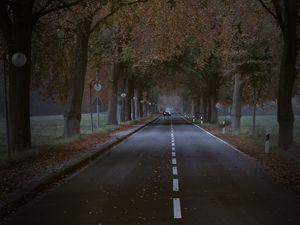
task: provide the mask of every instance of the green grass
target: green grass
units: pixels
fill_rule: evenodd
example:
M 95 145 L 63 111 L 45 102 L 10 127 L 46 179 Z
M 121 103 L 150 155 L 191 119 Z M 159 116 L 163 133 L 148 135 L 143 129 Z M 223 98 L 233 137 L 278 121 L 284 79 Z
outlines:
M 63 138 L 64 120 L 63 115 L 56 115 L 54 116 L 37 116 L 31 118 L 32 142 L 33 146 L 41 146 L 57 144 L 62 144 L 70 140 Z M 100 113 L 100 127 L 96 129 L 96 114 L 93 114 L 94 128 L 94 133 L 97 133 L 109 131 L 115 129 L 116 126 L 110 126 L 106 125 L 106 113 Z M 83 114 L 81 122 L 81 136 L 85 136 L 92 133 L 90 114 Z
M 64 144 L 74 141 L 74 139 L 74 138 L 67 139 L 63 138 L 63 129 L 64 119 L 63 115 L 54 115 L 50 116 L 37 116 L 31 117 L 32 144 L 34 148 L 38 148 L 48 146 L 53 146 L 57 145 Z M 106 113 L 100 113 L 100 127 L 96 129 L 96 114 L 93 114 L 94 128 L 94 133 L 99 133 L 106 132 L 114 130 L 117 126 L 110 125 L 106 125 Z M 90 114 L 83 114 L 81 124 L 81 137 L 84 137 L 92 133 L 91 127 L 91 123 Z M 6 133 L 5 135 L 6 128 L 5 119 L 0 117 L 0 152 L 5 152 L 7 147 L 6 138 Z
M 83 139 L 87 137 L 92 134 L 90 114 L 83 114 L 81 122 L 81 134 L 75 137 L 69 138 L 63 138 L 63 129 L 64 119 L 63 115 L 41 116 L 37 116 L 31 117 L 32 144 L 33 148 L 27 151 L 19 152 L 9 157 L 7 154 L 6 129 L 5 118 L 0 118 L 0 167 L 4 166 L 8 166 L 15 162 L 17 162 L 26 158 L 33 157 L 39 154 L 49 150 L 54 147 L 66 144 L 71 143 L 79 139 Z M 96 128 L 97 115 L 93 113 L 94 129 L 94 133 L 106 133 L 117 129 L 120 125 L 106 125 L 106 113 L 100 113 L 100 127 Z M 122 123 L 122 125 L 130 125 L 136 123 L 142 119 L 138 119 L 134 121 L 130 121 Z
M 252 135 L 252 116 L 242 116 L 241 121 L 241 129 L 238 134 L 242 136 L 252 140 L 256 143 L 263 146 L 265 143 L 265 135 L 268 130 L 270 134 L 270 151 L 275 153 L 280 154 L 300 162 L 300 116 L 295 116 L 294 129 L 294 144 L 292 148 L 287 151 L 284 151 L 278 148 L 278 125 L 276 116 L 270 115 L 264 116 L 257 116 L 256 121 L 256 131 L 255 135 Z M 224 117 L 219 116 L 219 122 L 223 121 Z

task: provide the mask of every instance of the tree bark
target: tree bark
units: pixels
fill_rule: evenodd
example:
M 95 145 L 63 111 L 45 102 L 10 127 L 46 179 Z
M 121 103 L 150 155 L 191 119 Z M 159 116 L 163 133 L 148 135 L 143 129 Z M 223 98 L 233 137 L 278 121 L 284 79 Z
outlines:
M 279 87 L 277 99 L 278 104 L 277 111 L 277 118 L 279 125 L 279 134 L 278 143 L 279 147 L 286 150 L 292 146 L 293 142 L 293 131 L 294 115 L 292 107 L 292 93 L 294 86 L 295 81 L 297 74 L 296 67 L 296 63 L 299 49 L 298 26 L 300 21 L 299 18 L 299 10 L 300 4 L 299 0 L 282 0 L 281 2 L 277 1 L 272 1 L 275 9 L 275 13 L 272 12 L 262 0 L 260 2 L 265 10 L 274 17 L 281 29 L 283 35 L 283 39 L 284 43 L 280 71 Z
M 218 119 L 218 109 L 216 107 L 217 99 L 216 95 L 213 95 L 211 98 L 211 118 L 210 122 L 214 124 L 215 123 L 217 123 Z
M 200 100 L 200 119 L 201 117 L 204 118 L 205 113 L 205 109 L 203 97 L 201 95 Z
M 31 17 L 31 11 L 21 5 L 17 5 L 14 14 L 14 19 L 7 42 L 9 58 L 9 64 L 8 95 L 8 123 L 9 127 L 8 132 L 9 140 L 9 150 L 12 151 L 21 150 L 31 148 L 31 139 L 30 116 L 30 89 L 31 67 L 31 44 L 33 27 Z M 10 60 L 12 56 L 15 52 L 20 52 L 24 53 L 27 59 L 26 64 L 21 67 L 15 67 Z
M 132 98 L 132 120 L 136 120 L 137 114 L 138 116 L 137 107 L 137 99 L 136 94 L 137 96 L 136 91 L 136 90 L 134 87 L 134 98 Z
M 112 125 L 117 125 L 118 123 L 117 116 L 118 94 L 118 85 L 120 65 L 118 62 L 113 62 L 112 65 L 112 69 L 110 82 L 109 87 L 109 98 L 108 111 L 107 124 Z
M 137 90 L 138 92 L 138 97 L 137 102 L 138 108 L 137 106 L 138 111 L 138 115 L 141 119 L 144 115 L 143 108 L 144 103 L 141 103 L 141 100 L 143 100 L 143 89 L 140 85 Z
M 238 131 L 240 128 L 241 110 L 242 105 L 241 100 L 241 96 L 243 88 L 243 81 L 241 81 L 241 75 L 237 74 L 235 74 L 234 87 L 233 96 L 233 100 L 231 114 L 231 125 L 232 131 Z
M 130 77 L 128 81 L 128 91 L 126 105 L 126 120 L 128 121 L 133 119 L 133 113 L 134 115 L 133 111 L 132 102 L 134 94 L 134 78 L 132 77 Z
M 284 43 L 282 59 L 280 71 L 280 75 L 278 97 L 277 99 L 278 103 L 277 114 L 277 118 L 279 125 L 279 135 L 278 144 L 280 148 L 286 150 L 292 146 L 293 142 L 293 131 L 294 115 L 292 105 L 292 94 L 297 73 L 296 68 L 296 61 L 298 53 L 299 47 L 299 43 L 297 35 L 297 25 L 290 24 L 286 29 L 287 29 L 284 36 Z M 293 18 L 288 18 L 291 20 Z
M 203 117 L 204 121 L 207 121 L 208 120 L 207 107 L 208 107 L 207 100 L 206 98 L 203 98 Z
M 207 113 L 207 122 L 210 122 L 211 120 L 211 115 L 212 117 L 211 111 L 212 113 L 211 108 L 211 102 L 210 98 L 207 98 L 207 109 L 206 107 Z
M 124 98 L 121 97 L 122 92 L 123 93 L 126 93 L 126 80 L 125 69 L 124 64 L 120 64 L 119 85 L 118 101 L 119 111 L 119 116 L 120 122 L 125 122 L 126 101 L 126 97 Z
M 256 97 L 254 96 L 253 102 L 253 106 L 252 121 L 252 135 L 254 136 L 256 132 L 256 114 L 257 106 Z
M 67 108 L 64 117 L 64 136 L 67 137 L 80 134 L 81 110 L 85 79 L 86 72 L 88 59 L 88 49 L 89 35 L 90 27 L 91 23 L 89 19 L 84 19 L 77 24 L 76 37 L 76 46 L 74 63 L 72 72 L 70 80 L 70 85 L 67 104 Z
M 192 98 L 191 103 L 191 116 L 194 116 L 195 114 L 195 102 L 194 98 Z

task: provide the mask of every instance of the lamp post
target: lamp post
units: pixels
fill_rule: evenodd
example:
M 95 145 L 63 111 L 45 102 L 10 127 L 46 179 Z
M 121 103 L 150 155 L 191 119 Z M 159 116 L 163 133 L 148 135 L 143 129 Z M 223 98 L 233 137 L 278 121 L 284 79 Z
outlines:
M 13 66 L 18 67 L 22 67 L 26 64 L 27 60 L 27 59 L 24 53 L 20 52 L 17 52 L 11 55 L 5 50 L 3 56 L 3 66 L 4 86 L 4 94 L 6 121 L 6 132 L 7 136 L 8 152 L 9 157 L 11 153 L 10 144 L 10 126 L 8 116 L 9 111 L 8 108 L 8 103 L 7 84 L 7 77 L 9 81 L 9 72 L 7 69 L 7 62 L 8 64 L 12 63 Z
M 127 95 L 125 92 L 122 92 L 120 95 L 122 99 L 122 105 L 121 110 L 122 108 L 121 113 L 121 121 L 124 122 L 125 122 L 125 99 Z
M 92 80 L 90 83 L 89 88 L 90 86 L 90 100 L 91 110 L 90 114 L 91 120 L 92 133 L 93 131 L 93 120 L 92 103 L 92 95 L 91 90 L 93 87 L 96 92 L 96 101 L 97 117 L 97 128 L 101 127 L 100 126 L 100 122 L 99 109 L 99 92 L 101 91 L 102 87 L 98 79 L 99 74 L 98 70 L 97 73 L 96 80 Z
M 152 106 L 151 102 L 148 102 L 148 115 L 151 115 L 152 114 L 151 109 L 151 104 Z
M 144 99 L 140 100 L 140 105 L 141 103 L 140 108 L 140 117 L 143 117 L 144 115 L 144 107 L 143 103 L 144 105 L 144 100 L 142 100 Z
M 132 99 L 133 100 L 132 103 L 133 103 L 132 106 L 132 119 L 135 120 L 136 118 L 136 105 L 137 97 L 134 96 Z

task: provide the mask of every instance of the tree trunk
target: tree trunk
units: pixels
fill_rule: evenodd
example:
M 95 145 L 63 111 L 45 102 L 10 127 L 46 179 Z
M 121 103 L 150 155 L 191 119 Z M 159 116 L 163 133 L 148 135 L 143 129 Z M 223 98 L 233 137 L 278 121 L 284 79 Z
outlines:
M 205 98 L 203 98 L 203 117 L 204 121 L 207 121 L 208 117 L 207 112 L 207 99 Z
M 200 100 L 200 119 L 201 117 L 204 118 L 205 113 L 205 109 L 203 97 L 201 95 Z
M 31 138 L 30 115 L 30 88 L 31 66 L 31 48 L 32 30 L 31 11 L 24 11 L 21 4 L 21 8 L 15 12 L 15 19 L 12 24 L 11 33 L 7 42 L 9 58 L 9 63 L 8 94 L 8 132 L 9 142 L 8 146 L 10 152 L 31 148 Z M 17 52 L 24 53 L 27 59 L 26 64 L 21 67 L 16 67 L 10 62 L 12 55 Z
M 218 119 L 218 109 L 216 107 L 217 99 L 216 95 L 213 95 L 211 98 L 211 118 L 210 122 L 214 124 L 215 123 L 217 123 Z
M 256 97 L 254 96 L 253 106 L 252 121 L 252 135 L 254 136 L 256 132 L 256 112 L 257 106 L 255 105 L 257 105 L 256 101 Z
M 284 37 L 284 45 L 280 73 L 278 97 L 277 119 L 279 124 L 279 136 L 278 143 L 279 147 L 286 150 L 292 146 L 293 142 L 293 131 L 294 115 L 292 105 L 292 94 L 296 77 L 296 61 L 298 53 L 299 47 L 299 42 L 297 38 L 297 33 L 296 31 L 297 25 L 287 27 L 286 33 Z
M 192 98 L 191 103 L 191 116 L 194 116 L 195 114 L 195 102 L 194 98 Z
M 109 85 L 109 98 L 108 111 L 107 124 L 112 125 L 116 125 L 118 124 L 117 115 L 118 96 L 118 85 L 120 65 L 118 62 L 113 62 L 112 65 L 111 77 Z
M 126 105 L 126 120 L 128 121 L 133 119 L 133 115 L 132 104 L 134 93 L 134 81 L 133 77 L 130 77 L 128 81 L 128 91 Z
M 241 96 L 243 88 L 243 82 L 241 81 L 241 77 L 239 74 L 235 74 L 234 88 L 233 95 L 233 100 L 231 114 L 231 127 L 234 132 L 239 130 L 240 128 L 241 110 L 242 105 L 241 100 Z
M 132 99 L 132 120 L 136 120 L 137 115 L 138 117 L 137 106 L 137 99 L 136 94 L 137 96 L 136 91 L 136 90 L 135 88 L 133 93 L 135 94 L 133 94 L 134 96 Z
M 119 91 L 118 95 L 119 115 L 120 122 L 125 122 L 125 118 L 126 102 L 126 97 L 124 98 L 121 97 L 121 94 L 124 93 L 126 94 L 126 86 L 125 69 L 124 64 L 121 64 L 120 67 L 120 71 L 119 78 L 120 76 L 119 83 Z
M 67 108 L 64 117 L 64 136 L 67 137 L 80 134 L 81 110 L 85 79 L 86 72 L 88 59 L 88 48 L 90 25 L 90 20 L 84 19 L 77 24 L 76 36 L 76 40 L 75 59 L 71 76 L 70 81 L 70 85 L 67 104 Z
M 144 115 L 143 108 L 144 103 L 141 103 L 141 100 L 143 100 L 143 91 L 142 87 L 138 87 L 138 97 L 137 102 L 138 108 L 137 106 L 138 110 L 138 115 L 141 119 Z
M 211 120 L 211 115 L 212 117 L 211 111 L 212 113 L 211 108 L 211 102 L 210 98 L 207 98 L 207 110 L 206 108 L 207 112 L 207 122 L 210 122 Z

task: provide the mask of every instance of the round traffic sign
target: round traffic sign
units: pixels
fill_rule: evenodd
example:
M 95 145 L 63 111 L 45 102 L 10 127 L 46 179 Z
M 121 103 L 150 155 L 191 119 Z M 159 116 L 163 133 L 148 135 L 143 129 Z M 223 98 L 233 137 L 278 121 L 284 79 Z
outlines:
M 95 83 L 94 87 L 95 91 L 99 92 L 100 91 L 102 87 L 100 83 L 98 82 L 96 83 Z

